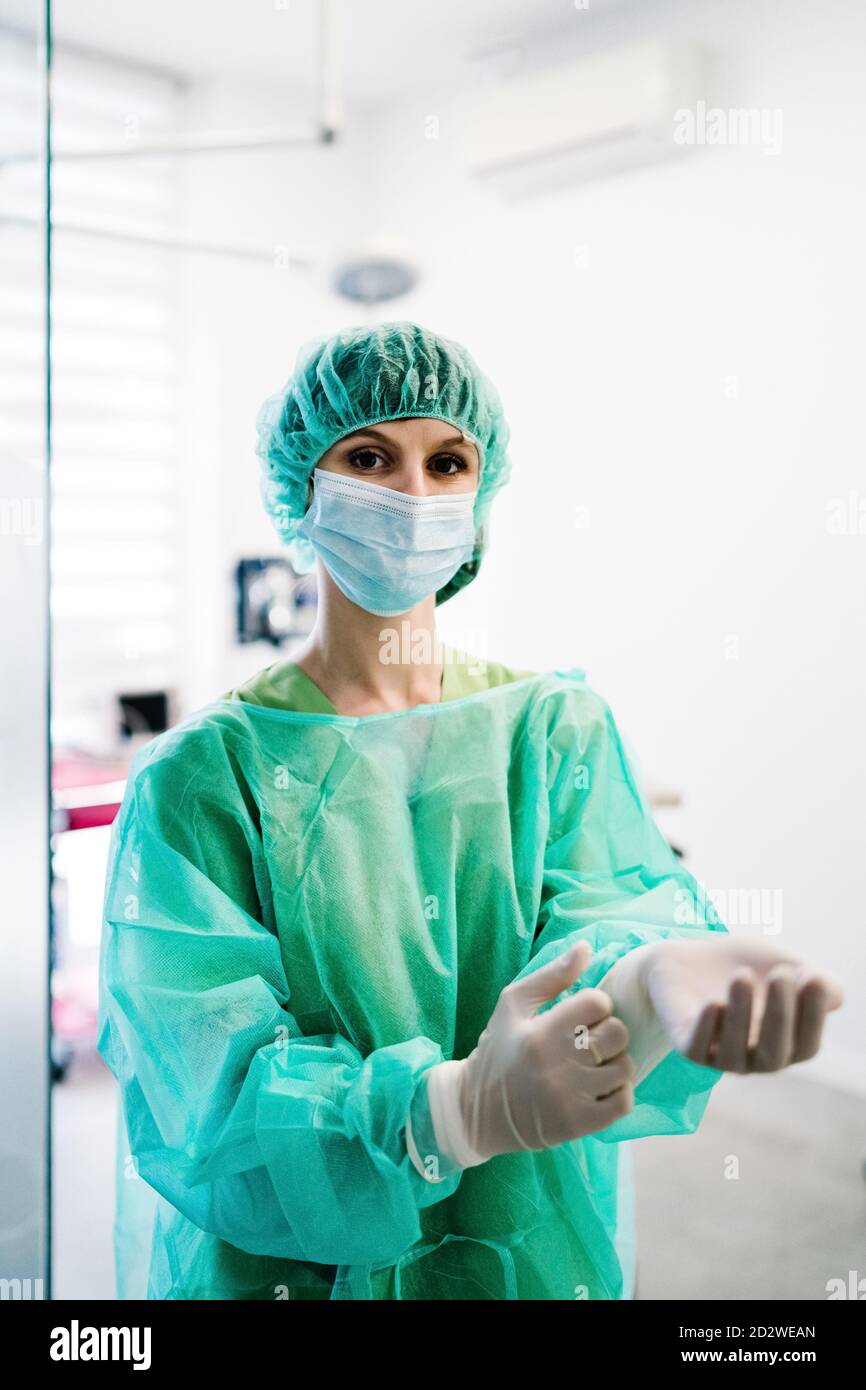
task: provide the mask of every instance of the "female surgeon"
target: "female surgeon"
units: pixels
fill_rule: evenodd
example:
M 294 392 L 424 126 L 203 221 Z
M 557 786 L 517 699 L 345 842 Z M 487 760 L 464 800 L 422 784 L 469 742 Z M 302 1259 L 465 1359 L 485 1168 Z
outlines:
M 721 1074 L 775 1071 L 816 1054 L 826 1013 L 843 1002 L 838 984 L 763 938 L 730 935 L 652 821 L 608 707 L 574 668 L 538 674 L 469 659 L 437 641 L 435 609 L 477 576 L 492 498 L 508 478 L 508 432 L 496 391 L 461 346 L 410 322 L 393 322 L 307 343 L 284 390 L 263 405 L 258 422 L 265 502 L 300 571 L 319 566 L 317 624 L 303 647 L 157 737 L 136 755 L 112 838 L 101 961 L 100 1050 L 121 1088 L 116 1245 L 120 1296 L 159 1299 L 627 1299 L 634 1296 L 633 1176 L 628 1141 L 643 1135 L 693 1133 Z

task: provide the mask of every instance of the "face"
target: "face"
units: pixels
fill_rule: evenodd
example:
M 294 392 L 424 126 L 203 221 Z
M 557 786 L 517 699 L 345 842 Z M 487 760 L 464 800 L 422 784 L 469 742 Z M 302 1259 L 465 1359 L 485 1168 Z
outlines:
M 479 459 L 475 445 L 465 440 L 454 425 L 434 418 L 413 418 L 402 420 L 381 422 L 344 437 L 322 456 L 317 468 L 363 479 L 415 496 L 447 495 L 475 491 L 479 481 Z

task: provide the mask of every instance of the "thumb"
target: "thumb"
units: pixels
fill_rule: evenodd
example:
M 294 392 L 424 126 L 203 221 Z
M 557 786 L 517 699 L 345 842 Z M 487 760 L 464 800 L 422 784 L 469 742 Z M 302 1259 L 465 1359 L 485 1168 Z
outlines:
M 512 996 L 517 1005 L 518 1012 L 526 1017 L 532 1017 L 541 1004 L 553 999 L 570 985 L 574 983 L 587 968 L 593 953 L 589 941 L 581 940 L 573 947 L 515 983 Z

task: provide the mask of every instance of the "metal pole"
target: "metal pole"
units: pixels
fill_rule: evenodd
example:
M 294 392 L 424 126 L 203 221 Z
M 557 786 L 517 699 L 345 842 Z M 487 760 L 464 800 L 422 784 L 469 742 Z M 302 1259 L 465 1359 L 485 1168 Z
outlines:
M 161 157 L 203 153 L 222 153 L 281 148 L 299 145 L 322 143 L 332 138 L 331 133 L 324 133 L 317 124 L 301 125 L 272 130 L 251 131 L 229 130 L 214 132 L 170 134 L 145 140 L 87 147 L 56 148 L 53 155 L 54 161 L 79 161 L 149 157 Z M 35 156 L 31 150 L 0 152 L 0 165 L 32 162 Z
M 177 251 L 185 251 L 231 257 L 262 263 L 273 263 L 275 250 L 249 246 L 202 242 L 186 236 L 179 230 L 137 232 L 105 225 L 56 221 L 52 223 L 54 234 L 90 236 L 108 240 Z M 0 225 L 7 224 L 25 226 L 39 224 L 40 218 L 22 213 L 10 214 L 0 213 Z M 316 262 L 303 255 L 293 255 L 287 261 L 288 268 L 295 270 L 312 270 Z
M 338 135 L 342 124 L 342 111 L 340 102 L 334 9 L 332 0 L 320 0 L 319 11 L 320 112 L 320 119 L 323 138 L 330 141 Z
M 146 140 L 130 140 L 114 143 L 54 149 L 52 156 L 53 162 L 160 157 L 209 153 L 221 154 L 273 149 L 333 142 L 339 134 L 342 123 L 338 85 L 338 72 L 336 58 L 336 28 L 332 0 L 319 0 L 319 119 L 273 129 L 208 131 L 175 133 L 151 137 Z M 42 157 L 39 151 L 23 149 L 0 151 L 0 166 L 32 162 Z

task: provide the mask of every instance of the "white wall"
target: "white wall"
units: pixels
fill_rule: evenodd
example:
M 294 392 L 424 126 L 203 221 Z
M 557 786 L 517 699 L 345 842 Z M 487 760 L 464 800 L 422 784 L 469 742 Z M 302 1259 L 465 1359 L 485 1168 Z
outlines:
M 686 802 L 677 828 L 695 871 L 712 889 L 782 891 L 782 941 L 840 976 L 849 995 L 812 1070 L 857 1086 L 866 1074 L 866 935 L 863 930 L 864 659 L 862 625 L 866 535 L 827 533 L 828 500 L 865 492 L 861 416 L 864 306 L 862 157 L 866 120 L 862 65 L 866 17 L 856 4 L 708 0 L 641 8 L 639 20 L 619 12 L 600 37 L 645 33 L 652 23 L 702 41 L 716 56 L 721 104 L 782 109 L 783 149 L 774 157 L 754 148 L 700 149 L 689 157 L 518 204 L 505 204 L 464 177 L 461 161 L 458 94 L 443 88 L 350 127 L 343 146 L 285 157 L 286 180 L 274 178 L 275 156 L 235 158 L 226 188 L 201 166 L 190 205 L 210 228 L 267 244 L 297 239 L 327 260 L 355 227 L 399 236 L 424 267 L 422 286 L 378 317 L 412 317 L 465 342 L 500 388 L 512 427 L 514 478 L 494 508 L 494 540 L 483 578 L 441 612 L 446 635 L 479 632 L 490 655 L 522 666 L 581 666 L 611 704 L 647 775 L 681 791 Z M 189 692 L 202 700 L 272 657 L 266 652 L 230 653 L 223 584 L 237 554 L 273 548 L 250 461 L 254 408 L 288 373 L 299 341 L 357 319 L 310 278 L 223 265 L 194 272 L 209 445 L 193 461 L 198 512 L 190 541 L 199 566 Z M 594 34 L 592 15 L 575 13 L 575 37 Z M 439 139 L 425 138 L 430 114 L 439 117 Z M 201 94 L 212 111 L 226 93 Z M 579 506 L 588 508 L 589 527 L 576 525 Z
M 186 160 L 184 229 L 197 241 L 262 250 L 269 259 L 262 262 L 226 256 L 187 255 L 183 262 L 188 400 L 187 490 L 189 519 L 187 568 L 189 589 L 187 660 L 181 691 L 183 709 L 198 707 L 280 655 L 268 644 L 240 647 L 234 643 L 234 566 L 239 557 L 280 553 L 278 538 L 260 503 L 255 417 L 264 398 L 282 388 L 291 371 L 299 344 L 314 335 L 343 327 L 346 307 L 330 293 L 328 275 L 350 227 L 361 223 L 365 215 L 364 167 L 351 129 L 342 142 L 280 151 L 197 156 Z M 186 103 L 186 124 L 191 130 L 271 128 L 314 117 L 312 102 L 290 102 L 282 92 L 238 80 L 194 84 Z M 307 261 L 309 270 L 287 268 L 287 257 Z

